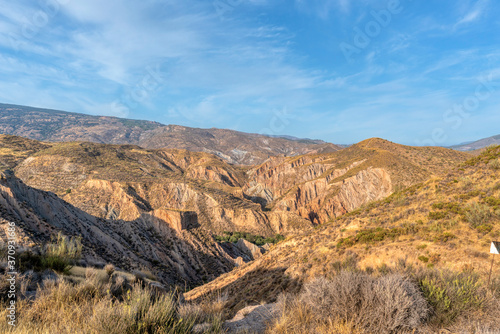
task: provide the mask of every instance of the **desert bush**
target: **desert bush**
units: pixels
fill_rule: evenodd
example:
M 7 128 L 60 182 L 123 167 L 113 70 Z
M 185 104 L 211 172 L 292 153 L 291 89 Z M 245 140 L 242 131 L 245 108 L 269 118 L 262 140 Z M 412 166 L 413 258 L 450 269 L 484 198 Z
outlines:
M 465 214 L 465 218 L 468 223 L 474 228 L 487 223 L 491 219 L 492 215 L 489 206 L 475 202 L 467 207 L 467 211 Z
M 392 333 L 408 329 L 414 329 L 420 326 L 428 317 L 430 309 L 427 302 L 423 297 L 421 292 L 414 283 L 398 274 L 392 274 L 380 278 L 374 282 L 372 294 L 369 299 L 372 302 L 367 306 L 366 323 L 365 327 L 368 327 L 370 331 L 374 333 L 378 331 Z M 370 304 L 375 305 L 374 309 L 370 309 Z
M 244 232 L 237 232 L 223 231 L 223 235 L 213 237 L 219 242 L 229 242 L 236 243 L 240 239 L 244 239 L 256 245 L 261 246 L 267 243 L 271 244 L 275 244 L 285 239 L 284 235 L 277 234 L 273 237 L 268 237 L 266 238 L 262 236 L 258 235 L 254 235 L 250 233 Z
M 437 220 L 444 219 L 446 217 L 446 213 L 444 212 L 429 212 L 428 217 L 432 220 Z
M 300 301 L 308 306 L 316 316 L 322 319 L 330 319 L 337 322 L 339 321 L 350 324 L 359 330 L 363 330 L 370 333 L 388 333 L 416 328 L 425 321 L 429 313 L 429 308 L 417 286 L 409 280 L 398 274 L 393 274 L 377 278 L 373 278 L 363 272 L 342 272 L 331 280 L 319 278 L 305 285 L 300 297 Z
M 114 274 L 115 268 L 113 264 L 107 264 L 104 268 L 105 271 L 109 278 L 110 277 Z
M 80 238 L 71 237 L 71 238 L 65 236 L 60 232 L 53 238 L 52 242 L 46 245 L 44 254 L 41 259 L 41 263 L 44 268 L 50 268 L 59 272 L 66 272 L 71 266 L 74 261 L 80 258 L 82 249 L 82 246 Z
M 497 159 L 491 160 L 488 164 L 488 166 L 492 169 L 496 170 L 500 169 L 500 161 L 497 157 Z
M 423 261 L 421 262 L 427 263 L 429 260 L 429 258 L 423 255 L 422 255 L 418 257 L 418 260 Z
M 350 247 L 358 243 L 367 244 L 372 244 L 383 241 L 388 239 L 393 241 L 399 236 L 415 233 L 419 230 L 415 225 L 409 224 L 403 224 L 399 227 L 389 228 L 381 228 L 381 227 L 369 229 L 363 229 L 357 232 L 355 235 L 344 238 L 339 239 L 337 243 L 337 248 L 345 248 Z
M 500 198 L 492 197 L 494 196 L 490 196 L 486 198 L 485 197 L 484 202 L 487 204 L 495 209 L 496 209 L 500 208 Z
M 481 309 L 486 305 L 488 299 L 486 289 L 483 287 L 478 275 L 473 272 L 463 272 L 459 273 L 448 271 L 427 270 L 418 277 L 419 284 L 423 292 L 425 297 L 433 307 L 434 311 L 432 322 L 439 325 L 446 325 L 450 324 L 459 317 Z
M 222 329 L 224 315 L 223 315 L 227 299 L 227 295 L 218 295 L 217 297 L 204 299 L 195 303 L 187 303 L 180 305 L 178 312 L 181 319 L 194 323 L 209 323 L 210 327 L 203 333 L 219 333 L 223 332 Z
M 4 321 L 0 323 L 0 332 L 25 333 L 92 333 L 113 334 L 142 333 L 146 334 L 167 333 L 190 333 L 194 323 L 193 319 L 180 317 L 178 310 L 178 302 L 175 293 L 158 294 L 138 284 L 123 290 L 123 294 L 117 298 L 109 292 L 114 289 L 111 283 L 102 285 L 97 282 L 95 276 L 90 273 L 83 283 L 73 284 L 65 280 L 46 280 L 39 289 L 35 300 L 20 300 L 16 303 L 18 312 L 17 326 L 13 328 Z M 6 307 L 1 307 L 0 316 L 5 318 Z
M 419 245 L 418 245 L 415 247 L 419 250 L 425 250 L 423 249 L 427 248 L 428 245 L 424 243 Z
M 81 257 L 82 245 L 80 239 L 72 237 L 68 238 L 60 233 L 53 237 L 51 243 L 47 244 L 43 250 L 35 250 L 31 249 L 26 251 L 20 252 L 18 256 L 19 270 L 22 272 L 27 270 L 42 271 L 47 269 L 51 269 L 61 273 L 68 273 L 73 263 Z
M 88 326 L 91 332 L 115 334 L 128 333 L 188 333 L 194 324 L 187 321 L 183 321 L 178 317 L 176 300 L 173 294 L 165 294 L 155 297 L 153 293 L 149 290 L 136 285 L 132 290 L 128 290 L 127 294 L 123 302 L 114 301 L 108 297 L 101 300 L 95 305 L 93 315 L 89 320 Z
M 319 318 L 308 305 L 300 301 L 299 296 L 288 294 L 283 294 L 279 296 L 277 303 L 278 307 L 281 312 L 280 316 L 271 325 L 266 332 L 268 334 L 302 334 L 306 333 L 325 334 L 329 334 L 333 333 L 340 334 L 361 334 L 362 332 L 355 329 L 352 324 L 338 320 L 334 320 L 330 318 L 324 319 Z
M 449 232 L 445 232 L 434 236 L 432 240 L 435 242 L 438 242 L 445 243 L 452 239 L 456 238 L 457 237 L 453 234 Z

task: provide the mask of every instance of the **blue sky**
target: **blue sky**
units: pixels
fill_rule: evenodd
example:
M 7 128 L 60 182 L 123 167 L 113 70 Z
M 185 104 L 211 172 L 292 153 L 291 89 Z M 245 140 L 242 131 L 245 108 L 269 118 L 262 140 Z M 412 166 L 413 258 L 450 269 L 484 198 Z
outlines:
M 52 0 L 31 1 L 2 1 L 0 12 L 0 102 L 36 106 L 99 115 L 110 115 L 197 127 L 217 127 L 257 133 L 282 134 L 321 139 L 336 143 L 351 143 L 375 136 L 410 145 L 447 145 L 500 134 L 500 3 L 492 0 L 445 0 L 437 1 L 397 0 L 212 0 L 203 1 L 183 0 L 106 1 Z

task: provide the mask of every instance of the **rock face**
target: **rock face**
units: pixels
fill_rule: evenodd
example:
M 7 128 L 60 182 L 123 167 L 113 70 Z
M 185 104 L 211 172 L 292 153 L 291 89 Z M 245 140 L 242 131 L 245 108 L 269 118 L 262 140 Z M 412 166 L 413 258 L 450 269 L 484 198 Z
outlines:
M 245 196 L 274 212 L 291 212 L 316 224 L 323 223 L 370 202 L 381 199 L 391 194 L 396 187 L 402 187 L 422 181 L 431 175 L 442 173 L 442 164 L 450 166 L 459 161 L 464 160 L 469 156 L 441 148 L 422 148 L 406 147 L 375 138 L 331 154 L 315 155 L 307 155 L 293 158 L 277 157 L 270 158 L 266 162 L 247 171 L 248 180 L 243 189 Z
M 270 304 L 248 306 L 238 311 L 234 317 L 223 324 L 223 328 L 229 333 L 243 333 L 247 332 L 259 334 L 263 334 L 271 323 L 277 319 L 282 311 L 276 303 Z
M 237 247 L 244 253 L 249 256 L 253 260 L 258 258 L 261 257 L 264 252 L 264 250 L 260 247 L 244 239 L 239 239 L 236 244 L 236 248 Z
M 0 230 L 4 231 L 8 222 L 15 222 L 23 245 L 28 246 L 48 242 L 51 236 L 58 231 L 62 231 L 65 235 L 82 237 L 84 259 L 89 262 L 97 262 L 112 263 L 128 271 L 150 270 L 163 282 L 170 284 L 198 284 L 203 280 L 212 279 L 234 267 L 234 260 L 216 243 L 212 241 L 211 233 L 197 225 L 196 214 L 189 212 L 179 212 L 155 211 L 152 215 L 144 214 L 134 221 L 108 220 L 93 216 L 69 204 L 51 193 L 31 188 L 15 177 L 2 174 L 0 178 L 0 204 L 2 221 Z
M 241 185 L 245 183 L 245 174 L 240 170 L 211 155 L 177 150 L 167 151 L 150 151 L 128 146 L 112 146 L 93 144 L 68 144 L 56 144 L 48 150 L 43 150 L 19 163 L 15 170 L 17 176 L 32 187 L 56 193 L 67 202 L 96 217 L 105 219 L 131 221 L 136 220 L 146 214 L 167 222 L 177 231 L 203 226 L 218 235 L 225 231 L 244 231 L 266 236 L 310 228 L 312 224 L 294 213 L 278 212 L 264 212 L 259 204 L 245 198 Z
M 348 172 L 363 163 L 365 161 L 356 161 L 344 168 L 336 169 L 334 164 L 324 163 L 319 163 L 312 158 L 307 156 L 295 161 L 289 162 L 283 159 L 271 159 L 264 165 L 248 172 L 254 181 L 249 182 L 245 190 L 248 196 L 256 199 L 265 205 L 271 204 L 274 210 L 278 212 L 292 212 L 316 224 L 320 224 L 372 201 L 387 197 L 392 191 L 392 184 L 390 175 L 383 169 L 369 167 L 358 172 L 354 175 L 335 182 L 333 181 L 344 176 Z

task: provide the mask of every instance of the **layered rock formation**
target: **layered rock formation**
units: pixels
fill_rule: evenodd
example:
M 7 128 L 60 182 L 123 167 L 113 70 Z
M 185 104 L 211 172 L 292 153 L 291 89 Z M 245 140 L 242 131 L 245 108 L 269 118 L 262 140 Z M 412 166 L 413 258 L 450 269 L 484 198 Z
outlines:
M 441 174 L 442 170 L 439 166 L 448 166 L 467 157 L 463 154 L 440 148 L 426 148 L 406 147 L 375 138 L 360 143 L 338 152 L 320 155 L 308 155 L 291 158 L 278 157 L 269 159 L 264 163 L 247 171 L 248 181 L 243 188 L 245 196 L 275 212 L 292 212 L 316 224 L 323 223 L 368 203 L 388 196 L 396 187 L 403 187 L 423 180 L 433 174 Z
M 338 152 L 294 157 L 274 157 L 251 169 L 230 165 L 214 155 L 180 150 L 147 150 L 131 145 L 108 145 L 88 143 L 42 143 L 12 136 L 0 136 L 0 157 L 4 168 L 0 202 L 5 218 L 17 221 L 32 243 L 46 242 L 57 231 L 72 235 L 81 235 L 84 239 L 86 258 L 93 261 L 106 261 L 128 269 L 146 268 L 155 272 L 163 282 L 196 284 L 230 270 L 237 264 L 254 259 L 256 253 L 221 247 L 213 237 L 226 231 L 250 233 L 267 237 L 278 233 L 287 235 L 303 231 L 390 194 L 394 188 L 413 183 L 442 170 L 438 167 L 464 159 L 465 154 L 437 148 L 427 149 L 405 147 L 377 139 L 364 142 Z

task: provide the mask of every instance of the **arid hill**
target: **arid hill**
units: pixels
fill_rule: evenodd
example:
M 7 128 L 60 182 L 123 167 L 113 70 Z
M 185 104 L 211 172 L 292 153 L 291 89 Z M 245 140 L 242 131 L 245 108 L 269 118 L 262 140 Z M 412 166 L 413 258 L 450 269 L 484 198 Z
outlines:
M 260 165 L 250 168 L 231 165 L 219 157 L 206 153 L 167 149 L 149 150 L 133 145 L 110 145 L 82 142 L 57 143 L 41 142 L 14 136 L 0 135 L 0 161 L 3 171 L 1 194 L 3 218 L 14 220 L 23 228 L 29 243 L 42 243 L 59 230 L 69 235 L 83 235 L 86 260 L 103 263 L 108 262 L 130 270 L 144 269 L 152 272 L 164 282 L 195 285 L 214 278 L 241 263 L 242 252 L 230 244 L 219 244 L 214 237 L 225 232 L 246 232 L 267 237 L 277 234 L 292 235 L 312 228 L 376 200 L 382 199 L 404 186 L 419 182 L 431 176 L 442 177 L 450 167 L 469 158 L 468 154 L 440 148 L 420 148 L 406 147 L 375 138 L 334 153 L 307 155 L 291 158 L 272 158 Z
M 193 128 L 175 125 L 165 125 L 155 122 L 126 119 L 102 116 L 96 116 L 14 105 L 0 104 L 0 133 L 20 136 L 42 141 L 64 142 L 77 141 L 83 141 L 108 144 L 131 144 L 150 149 L 172 148 L 211 153 L 233 164 L 252 165 L 260 163 L 272 156 L 284 155 L 293 156 L 311 153 L 325 153 L 339 150 L 338 146 L 318 140 L 296 139 L 245 133 L 231 130 L 213 128 L 209 129 Z
M 451 166 L 470 157 L 468 154 L 437 147 L 413 147 L 400 145 L 378 138 L 372 138 L 333 153 L 285 158 L 271 158 L 261 165 L 251 168 L 247 173 L 249 179 L 244 188 L 245 193 L 275 212 L 293 212 L 316 223 L 323 223 L 372 201 L 384 198 L 394 191 L 425 180 L 433 175 L 444 175 Z
M 485 151 L 479 156 L 458 164 L 440 176 L 433 176 L 424 181 L 399 190 L 384 199 L 372 202 L 311 230 L 288 238 L 275 246 L 262 257 L 187 293 L 185 298 L 192 300 L 225 293 L 230 296 L 226 304 L 230 315 L 248 304 L 274 301 L 281 292 L 297 292 L 302 283 L 317 277 L 328 277 L 342 269 L 357 266 L 369 272 L 384 272 L 388 267 L 409 266 L 414 268 L 423 267 L 452 268 L 459 272 L 476 270 L 486 283 L 491 261 L 488 252 L 491 241 L 500 239 L 500 145 Z M 410 157 L 416 149 L 397 147 L 401 150 L 409 150 Z M 498 277 L 499 269 L 497 265 L 494 270 L 493 277 Z M 367 142 L 362 142 L 363 147 L 373 147 Z M 378 142 L 384 147 L 391 143 Z

